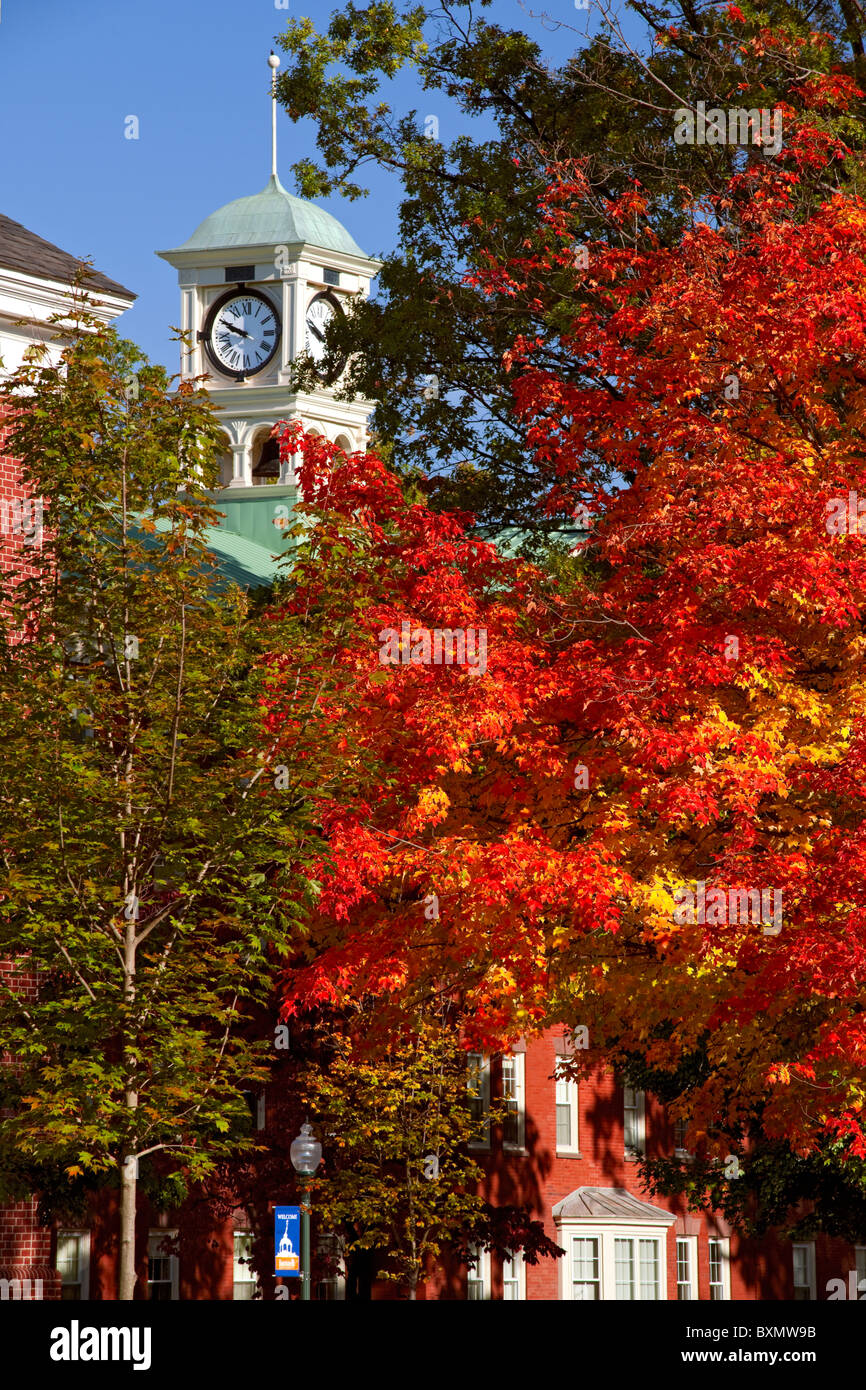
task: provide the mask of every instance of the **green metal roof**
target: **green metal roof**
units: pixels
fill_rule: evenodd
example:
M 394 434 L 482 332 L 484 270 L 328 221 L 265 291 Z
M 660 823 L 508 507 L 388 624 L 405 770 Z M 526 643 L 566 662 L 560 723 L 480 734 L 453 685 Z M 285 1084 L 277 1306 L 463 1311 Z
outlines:
M 219 524 L 208 529 L 208 546 L 218 559 L 221 571 L 227 580 L 249 589 L 271 585 L 281 569 L 281 557 L 293 548 L 292 541 L 285 537 L 280 521 L 292 526 L 297 520 L 292 514 L 299 497 L 296 487 L 272 484 L 248 489 L 226 489 L 213 496 L 214 506 L 224 516 Z
M 331 214 L 311 203 L 290 194 L 273 174 L 264 189 L 258 194 L 233 200 L 208 216 L 182 246 L 173 249 L 179 252 L 206 249 L 226 249 L 304 243 L 320 248 L 366 258 L 364 253 L 341 223 Z

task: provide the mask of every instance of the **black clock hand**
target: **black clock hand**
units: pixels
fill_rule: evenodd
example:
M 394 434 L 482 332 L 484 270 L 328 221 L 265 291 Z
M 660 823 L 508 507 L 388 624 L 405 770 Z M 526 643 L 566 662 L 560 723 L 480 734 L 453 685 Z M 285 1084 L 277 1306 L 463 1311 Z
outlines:
M 251 335 L 243 329 L 232 324 L 230 324 L 226 320 L 226 324 L 230 331 L 238 334 L 244 337 L 249 338 Z
M 313 334 L 317 337 L 320 342 L 324 344 L 325 339 L 323 334 L 320 332 L 312 322 L 308 320 L 307 326 Z

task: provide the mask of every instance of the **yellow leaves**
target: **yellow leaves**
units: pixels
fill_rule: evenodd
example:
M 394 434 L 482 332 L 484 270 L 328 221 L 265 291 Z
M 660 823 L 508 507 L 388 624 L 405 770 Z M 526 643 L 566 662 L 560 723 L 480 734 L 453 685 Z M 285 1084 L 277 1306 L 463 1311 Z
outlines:
M 451 803 L 449 796 L 441 787 L 429 786 L 420 790 L 415 807 L 406 817 L 406 829 L 411 832 L 416 832 L 425 826 L 439 824 L 447 818 Z

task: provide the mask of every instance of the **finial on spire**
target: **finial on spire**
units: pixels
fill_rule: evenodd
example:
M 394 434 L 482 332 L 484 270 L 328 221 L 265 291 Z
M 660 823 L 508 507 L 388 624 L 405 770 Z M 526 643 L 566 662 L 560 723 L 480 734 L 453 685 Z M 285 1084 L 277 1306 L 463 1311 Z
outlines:
M 277 178 L 277 103 L 276 92 L 277 70 L 280 65 L 280 58 L 271 50 L 268 63 L 272 73 L 272 176 Z

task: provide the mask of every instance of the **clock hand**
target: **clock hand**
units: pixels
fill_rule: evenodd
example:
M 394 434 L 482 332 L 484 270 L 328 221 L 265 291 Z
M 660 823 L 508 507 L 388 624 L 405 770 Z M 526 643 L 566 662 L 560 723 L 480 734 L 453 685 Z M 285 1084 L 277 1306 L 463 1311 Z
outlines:
M 230 323 L 226 320 L 226 324 L 230 331 L 238 334 L 244 337 L 249 338 L 251 335 L 242 328 Z
M 307 325 L 311 332 L 317 337 L 320 342 L 324 344 L 325 339 L 324 336 L 316 327 L 312 322 L 308 320 Z

